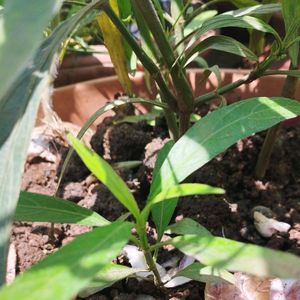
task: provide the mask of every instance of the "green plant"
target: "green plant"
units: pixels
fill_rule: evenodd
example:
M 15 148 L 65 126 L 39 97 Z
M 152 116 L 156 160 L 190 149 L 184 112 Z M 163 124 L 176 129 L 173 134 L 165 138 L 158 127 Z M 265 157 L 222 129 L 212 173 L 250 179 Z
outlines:
M 197 10 L 191 12 L 190 1 L 172 1 L 172 15 L 163 12 L 157 1 L 130 1 L 129 11 L 137 23 L 141 34 L 141 44 L 131 35 L 122 19 L 117 16 L 107 0 L 94 0 L 54 28 L 50 36 L 42 42 L 42 34 L 53 17 L 58 14 L 61 1 L 44 1 L 38 5 L 33 1 L 22 2 L 15 0 L 5 2 L 4 12 L 0 11 L 0 77 L 1 81 L 0 98 L 0 205 L 0 284 L 4 283 L 7 246 L 11 221 L 14 215 L 19 220 L 77 223 L 100 227 L 77 239 L 19 277 L 13 285 L 3 288 L 0 293 L 1 299 L 21 298 L 68 299 L 89 285 L 93 277 L 106 284 L 137 271 L 111 265 L 111 261 L 129 239 L 142 248 L 150 269 L 154 274 L 158 285 L 162 284 L 152 256 L 162 244 L 160 240 L 170 221 L 176 206 L 178 197 L 197 193 L 220 192 L 222 190 L 202 185 L 179 184 L 190 174 L 241 138 L 274 125 L 281 121 L 300 114 L 299 103 L 285 98 L 256 98 L 221 108 L 195 123 L 190 129 L 190 117 L 197 105 L 215 98 L 242 85 L 269 74 L 284 74 L 298 78 L 299 70 L 279 71 L 268 71 L 269 66 L 278 59 L 290 56 L 294 66 L 298 55 L 296 47 L 300 37 L 296 34 L 300 23 L 298 10 L 291 10 L 287 15 L 295 14 L 284 39 L 270 26 L 260 19 L 248 15 L 253 14 L 268 14 L 281 10 L 281 4 L 264 4 L 236 10 L 217 15 L 211 12 L 208 16 L 197 19 Z M 156 83 L 160 94 L 156 101 L 134 98 L 114 101 L 96 113 L 94 117 L 115 106 L 145 101 L 163 108 L 168 124 L 170 133 L 176 143 L 170 142 L 161 152 L 157 162 L 150 194 L 145 208 L 141 211 L 127 187 L 104 161 L 70 136 L 73 145 L 86 163 L 130 212 L 134 219 L 133 224 L 123 221 L 109 222 L 96 214 L 58 199 L 21 192 L 16 214 L 14 213 L 18 198 L 22 170 L 34 120 L 41 97 L 49 98 L 49 84 L 53 79 L 50 69 L 55 66 L 57 53 L 61 51 L 66 40 L 80 27 L 93 21 L 100 11 L 104 12 L 122 35 L 123 39 Z M 185 253 L 194 257 L 206 266 L 224 270 L 239 270 L 262 276 L 299 277 L 299 259 L 294 256 L 211 236 L 206 230 L 188 220 L 169 229 L 179 236 L 167 241 Z M 208 49 L 216 49 L 232 53 L 255 61 L 255 67 L 245 78 L 225 86 L 220 86 L 214 91 L 195 98 L 188 82 L 185 71 L 189 62 Z M 224 36 L 213 36 L 200 41 L 200 37 L 209 30 L 232 26 L 255 30 L 273 35 L 274 42 L 269 56 L 262 62 L 258 62 L 257 56 L 248 48 L 234 39 Z M 157 244 L 149 246 L 145 234 L 145 223 L 151 212 L 159 234 Z M 105 283 L 104 276 L 115 268 L 119 276 Z M 128 1 L 118 1 L 121 12 L 128 11 Z M 282 0 L 283 4 L 291 8 L 298 6 L 294 0 Z M 245 264 L 249 257 L 257 260 L 255 267 Z M 196 264 L 194 276 L 201 273 L 203 265 Z M 218 67 L 207 68 L 208 75 L 213 71 L 219 76 Z M 227 251 L 222 251 L 223 256 L 219 256 L 219 247 L 226 247 Z M 137 236 L 130 234 L 133 226 L 137 229 Z M 67 282 L 71 287 L 66 291 L 63 287 Z M 21 23 L 26 35 L 19 31 Z
M 41 296 L 45 299 L 69 299 L 82 289 L 87 293 L 91 290 L 96 291 L 126 277 L 147 270 L 143 269 L 132 269 L 117 265 L 111 264 L 111 260 L 129 240 L 143 251 L 149 270 L 154 274 L 157 285 L 163 289 L 164 283 L 155 263 L 153 255 L 161 246 L 170 244 L 199 261 L 192 264 L 174 276 L 183 276 L 202 281 L 222 279 L 233 283 L 232 275 L 227 271 L 241 271 L 260 276 L 277 276 L 283 278 L 299 278 L 300 270 L 299 264 L 300 259 L 293 255 L 213 236 L 201 225 L 190 219 L 185 219 L 169 227 L 170 220 L 179 197 L 199 194 L 223 194 L 224 190 L 203 184 L 181 183 L 192 173 L 238 140 L 252 133 L 266 128 L 287 118 L 291 118 L 300 113 L 300 104 L 294 101 L 282 98 L 253 98 L 217 110 L 197 122 L 176 143 L 169 141 L 159 153 L 154 171 L 151 189 L 145 207 L 141 210 L 127 186 L 109 164 L 72 135 L 68 135 L 71 144 L 87 166 L 94 174 L 129 211 L 133 219 L 131 223 L 119 220 L 110 223 L 98 214 L 61 199 L 25 192 L 21 193 L 15 219 L 25 221 L 41 221 L 83 224 L 96 227 L 93 231 L 83 235 L 47 258 L 17 279 L 14 284 L 0 290 L 1 299 L 9 299 L 13 298 L 30 299 Z M 150 245 L 147 239 L 146 225 L 150 212 L 157 227 L 159 238 L 155 244 Z M 160 243 L 162 235 L 167 229 L 178 236 Z M 64 284 L 68 284 L 73 288 L 63 289 Z M 136 228 L 136 234 L 131 234 L 131 228 Z M 49 289 L 49 276 L 51 276 L 51 289 Z M 93 277 L 93 282 L 89 284 Z

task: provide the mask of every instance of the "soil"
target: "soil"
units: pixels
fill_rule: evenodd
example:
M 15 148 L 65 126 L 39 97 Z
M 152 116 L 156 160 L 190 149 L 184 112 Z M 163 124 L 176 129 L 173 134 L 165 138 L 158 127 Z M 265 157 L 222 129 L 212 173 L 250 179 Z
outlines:
M 262 181 L 254 179 L 252 175 L 257 158 L 265 133 L 256 134 L 240 141 L 189 177 L 189 182 L 200 182 L 222 187 L 226 190 L 226 195 L 218 196 L 200 196 L 186 197 L 180 201 L 174 215 L 173 222 L 186 217 L 192 218 L 203 225 L 215 235 L 260 245 L 289 252 L 300 256 L 300 154 L 298 150 L 300 143 L 300 126 L 281 129 L 266 177 Z M 113 118 L 108 118 L 99 126 L 91 141 L 91 146 L 111 163 L 128 160 L 143 160 L 142 164 L 137 168 L 119 171 L 122 177 L 133 191 L 141 207 L 143 206 L 150 186 L 151 178 L 157 152 L 168 139 L 164 119 L 158 119 L 156 127 L 152 127 L 143 122 L 136 124 L 122 123 L 113 127 Z M 73 225 L 55 225 L 54 238 L 49 238 L 50 223 L 22 223 L 15 223 L 11 240 L 16 247 L 18 264 L 17 271 L 22 272 L 45 256 L 71 240 L 77 235 L 89 230 L 88 227 Z M 109 220 L 115 220 L 126 211 L 112 195 L 106 187 L 91 177 L 89 171 L 85 169 L 75 155 L 59 191 L 60 196 L 97 212 Z M 135 279 L 128 279 L 120 282 L 88 298 L 89 300 L 122 299 L 203 299 L 204 284 L 197 282 L 191 282 L 163 293 L 155 288 L 154 284 L 144 281 L 140 282 Z M 55 140 L 57 161 L 52 162 L 36 157 L 26 163 L 23 179 L 23 190 L 54 195 L 57 187 L 57 177 L 60 169 L 59 164 L 67 149 Z M 289 223 L 291 227 L 288 233 L 274 235 L 270 238 L 263 238 L 254 228 L 251 210 L 258 205 L 266 206 L 274 212 L 277 220 Z M 159 260 L 167 260 L 178 253 L 164 249 Z M 149 239 L 155 241 L 156 234 L 153 224 L 149 221 Z

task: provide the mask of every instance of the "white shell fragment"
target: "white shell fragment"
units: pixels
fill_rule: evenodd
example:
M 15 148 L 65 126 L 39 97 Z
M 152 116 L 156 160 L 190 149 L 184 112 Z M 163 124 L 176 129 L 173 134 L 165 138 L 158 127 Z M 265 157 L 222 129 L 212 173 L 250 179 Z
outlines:
M 145 258 L 144 253 L 141 251 L 135 246 L 130 245 L 126 245 L 123 249 L 124 252 L 126 252 L 126 255 L 132 267 L 138 269 L 143 269 L 147 270 L 148 268 Z M 144 271 L 146 272 L 138 272 L 136 275 L 139 277 L 145 278 L 151 275 L 153 275 L 153 273 L 149 271 Z M 156 263 L 156 266 L 161 277 L 165 276 L 166 272 L 164 268 L 160 265 Z
M 160 275 L 165 287 L 172 288 L 184 284 L 192 280 L 190 278 L 179 276 L 176 277 L 176 273 L 193 263 L 195 261 L 194 258 L 188 256 L 184 256 L 180 262 L 178 267 L 174 266 L 178 261 L 178 259 L 173 259 L 163 264 L 165 267 L 172 266 L 170 270 L 166 271 L 164 267 L 157 263 L 156 264 L 157 269 Z M 127 245 L 123 248 L 123 252 L 127 257 L 132 267 L 136 269 L 143 269 L 148 270 L 148 268 L 143 252 L 139 250 L 136 246 L 131 245 Z M 149 276 L 153 276 L 153 273 L 149 271 L 144 271 L 136 273 L 138 278 L 145 278 Z
M 255 211 L 253 216 L 254 218 L 254 223 L 255 227 L 260 234 L 264 237 L 271 237 L 274 233 L 279 232 L 288 232 L 291 227 L 291 225 L 287 223 L 283 222 L 280 222 L 274 219 L 266 217 L 261 213 L 257 211 Z
M 183 276 L 179 276 L 172 278 L 170 281 L 166 282 L 164 286 L 168 288 L 171 288 L 182 285 L 186 283 L 191 281 L 191 279 Z M 185 268 L 193 263 L 194 263 L 195 259 L 192 257 L 188 256 L 184 256 L 180 262 L 178 268 L 176 269 L 176 273 Z M 170 272 L 169 270 L 168 274 Z

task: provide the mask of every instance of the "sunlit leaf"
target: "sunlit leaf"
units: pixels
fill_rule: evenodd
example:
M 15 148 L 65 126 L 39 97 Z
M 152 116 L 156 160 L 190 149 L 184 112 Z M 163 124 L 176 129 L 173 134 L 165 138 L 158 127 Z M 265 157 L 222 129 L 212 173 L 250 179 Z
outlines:
M 151 191 L 151 198 L 163 190 L 182 182 L 187 177 L 237 141 L 254 133 L 268 128 L 286 119 L 292 118 L 300 114 L 300 103 L 286 98 L 277 98 L 257 97 L 232 104 L 221 108 L 209 114 L 194 124 L 176 143 L 170 151 L 161 167 L 159 172 L 153 180 Z M 165 213 L 161 219 L 167 227 L 176 206 L 176 201 L 169 200 L 168 205 L 167 214 Z M 154 205 L 153 209 L 157 208 Z
M 210 236 L 186 235 L 172 239 L 171 244 L 187 255 L 194 257 L 202 263 L 219 269 L 225 269 L 231 271 L 239 271 L 263 277 L 296 278 L 300 278 L 300 258 L 294 255 L 278 251 L 273 250 L 259 246 L 243 243 L 219 237 Z
M 81 142 L 70 134 L 68 134 L 68 138 L 72 145 L 72 146 L 80 157 L 87 167 L 110 191 L 137 219 L 139 215 L 139 209 L 135 200 L 132 194 L 126 184 L 122 179 L 113 169 L 109 164 L 96 153 L 88 148 Z
M 132 224 L 125 222 L 116 222 L 109 225 L 97 228 L 91 232 L 82 235 L 56 252 L 50 255 L 17 278 L 12 285 L 6 287 L 0 290 L 0 296 L 1 300 L 10 300 L 14 299 L 31 300 L 54 300 L 69 300 L 76 296 L 77 293 L 88 285 L 94 276 L 107 266 L 127 242 L 131 234 Z
M 128 267 L 121 265 L 111 263 L 104 267 L 104 269 L 97 273 L 95 277 L 94 277 L 92 281 L 84 290 L 79 293 L 80 297 L 85 298 L 101 290 L 110 286 L 116 282 L 126 278 L 138 272 L 145 271 L 142 269 L 136 269 Z
M 95 212 L 91 210 L 81 207 L 73 202 L 49 196 L 27 192 L 21 192 L 16 210 L 14 219 L 17 221 L 33 221 L 42 222 L 65 223 L 82 224 L 90 226 L 101 226 L 109 224 L 109 221 L 104 218 Z

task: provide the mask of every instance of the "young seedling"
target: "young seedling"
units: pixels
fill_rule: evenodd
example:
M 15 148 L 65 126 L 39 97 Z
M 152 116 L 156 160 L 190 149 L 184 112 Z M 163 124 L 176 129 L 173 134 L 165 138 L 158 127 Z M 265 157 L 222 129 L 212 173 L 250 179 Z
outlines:
M 35 299 L 33 295 L 42 295 L 44 299 L 68 299 L 83 290 L 84 295 L 108 286 L 114 282 L 141 272 L 151 272 L 158 287 L 164 288 L 185 282 L 189 279 L 204 281 L 221 279 L 233 283 L 232 272 L 238 271 L 260 276 L 298 279 L 300 275 L 300 259 L 293 255 L 214 236 L 200 224 L 190 219 L 185 219 L 170 226 L 170 222 L 179 197 L 199 194 L 223 194 L 224 190 L 203 184 L 181 183 L 191 174 L 240 139 L 258 131 L 263 130 L 285 119 L 293 118 L 300 113 L 300 104 L 292 100 L 281 98 L 262 98 L 250 99 L 224 107 L 211 113 L 197 122 L 175 143 L 171 141 L 164 146 L 158 155 L 150 191 L 145 207 L 141 209 L 125 183 L 107 162 L 71 135 L 68 136 L 72 146 L 95 176 L 101 181 L 132 215 L 132 222 L 120 221 L 109 222 L 97 214 L 67 201 L 47 196 L 22 192 L 16 214 L 16 220 L 57 222 L 82 224 L 98 227 L 91 232 L 83 235 L 48 257 L 18 278 L 14 283 L 0 291 L 0 299 Z M 170 277 L 162 277 L 161 269 L 155 262 L 157 249 L 167 244 L 173 245 L 190 258 L 191 264 L 186 263 L 184 269 L 180 269 Z M 130 240 L 143 253 L 147 268 L 134 267 L 133 269 L 111 263 L 112 260 Z M 155 244 L 149 244 L 146 232 L 146 223 L 150 215 L 150 211 L 158 233 L 158 238 Z M 167 231 L 175 236 L 161 243 L 161 237 Z M 64 289 L 64 283 L 69 283 L 72 289 Z M 49 273 L 51 277 L 51 283 L 54 288 L 49 289 Z M 131 233 L 131 228 L 135 228 L 136 234 Z

